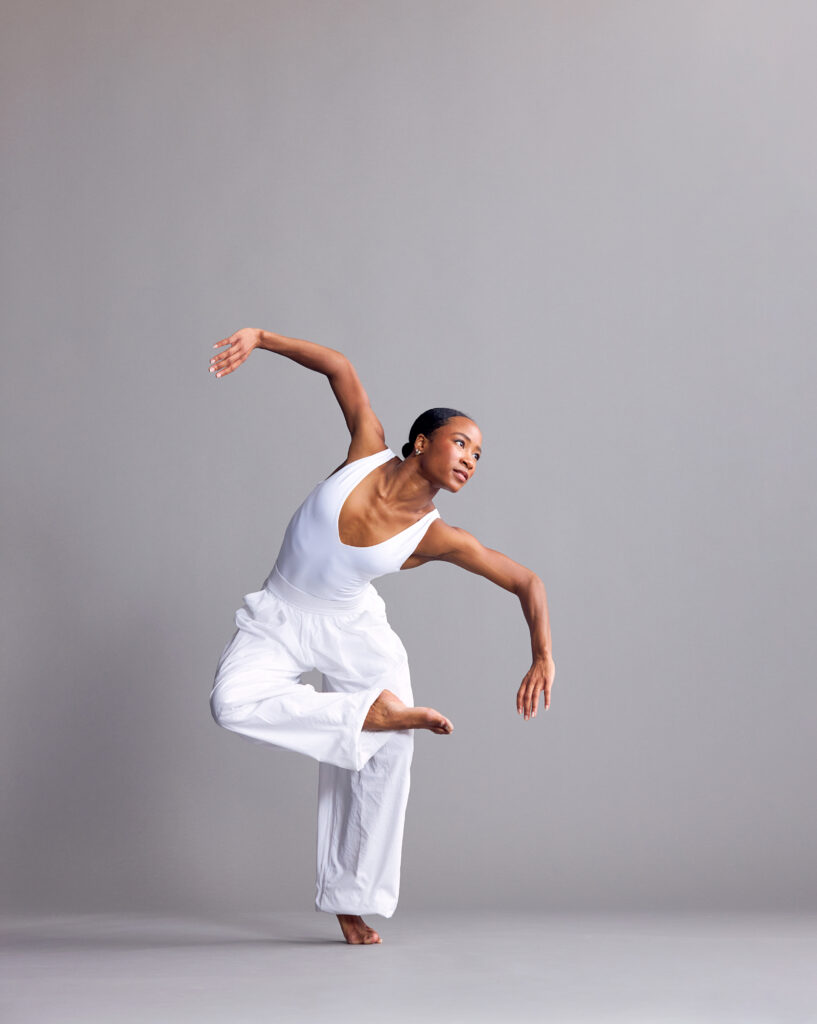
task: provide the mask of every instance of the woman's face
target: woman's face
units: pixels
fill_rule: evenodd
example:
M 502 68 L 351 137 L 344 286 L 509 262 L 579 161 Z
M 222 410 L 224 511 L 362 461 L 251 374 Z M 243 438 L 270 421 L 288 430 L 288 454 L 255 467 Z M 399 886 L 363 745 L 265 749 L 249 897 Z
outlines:
M 431 437 L 419 435 L 415 442 L 415 449 L 420 447 L 422 454 L 418 461 L 422 473 L 434 486 L 457 493 L 468 481 L 474 472 L 482 450 L 482 434 L 475 422 L 465 417 L 454 417 L 434 431 Z

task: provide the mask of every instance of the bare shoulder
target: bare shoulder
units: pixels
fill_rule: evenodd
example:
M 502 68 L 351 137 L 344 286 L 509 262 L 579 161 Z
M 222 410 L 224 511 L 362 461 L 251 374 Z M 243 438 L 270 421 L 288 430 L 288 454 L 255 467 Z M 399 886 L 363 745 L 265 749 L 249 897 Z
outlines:
M 411 562 L 405 567 L 409 568 L 433 561 L 445 561 L 483 577 L 509 591 L 517 593 L 520 586 L 532 577 L 531 570 L 511 559 L 501 552 L 485 546 L 472 534 L 461 528 L 453 526 L 438 518 L 432 523 L 412 557 Z
M 383 428 L 373 411 L 371 409 L 361 415 L 353 432 L 345 460 L 333 470 L 330 476 L 351 463 L 385 450 L 387 446 Z
M 330 384 L 339 403 L 351 438 L 347 461 L 354 461 L 381 450 L 385 447 L 385 436 L 382 424 L 373 410 L 367 394 L 354 367 L 346 357 L 342 357 L 337 367 L 329 376 Z
M 350 441 L 346 463 L 383 451 L 387 446 L 383 426 L 370 406 L 361 411 L 355 422 Z
M 477 538 L 464 529 L 451 525 L 440 517 L 431 523 L 414 554 L 425 560 L 450 558 L 459 552 L 470 550 L 474 551 L 483 548 Z

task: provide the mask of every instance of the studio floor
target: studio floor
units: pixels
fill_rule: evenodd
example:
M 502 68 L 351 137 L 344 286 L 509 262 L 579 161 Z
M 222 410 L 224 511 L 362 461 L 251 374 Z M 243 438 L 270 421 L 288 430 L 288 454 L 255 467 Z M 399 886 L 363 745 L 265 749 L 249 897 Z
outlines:
M 399 910 L 390 921 L 373 915 L 369 922 L 382 933 L 381 946 L 347 947 L 334 917 L 308 910 L 304 912 L 181 918 L 142 914 L 6 917 L 0 927 L 0 1020 L 5 1024 L 132 1024 L 303 1022 L 310 1024 L 357 1022 L 554 1022 L 729 1024 L 817 1022 L 817 917 L 788 915 L 584 915 L 415 912 Z

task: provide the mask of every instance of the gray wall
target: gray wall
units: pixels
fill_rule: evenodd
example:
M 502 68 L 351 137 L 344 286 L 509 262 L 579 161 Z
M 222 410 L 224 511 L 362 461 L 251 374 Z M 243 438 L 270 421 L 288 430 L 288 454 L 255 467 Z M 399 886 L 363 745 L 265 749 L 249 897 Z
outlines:
M 379 585 L 412 659 L 415 699 L 452 717 L 453 736 L 417 735 L 400 906 L 579 908 L 817 908 L 812 785 L 815 734 L 813 594 L 815 567 L 815 115 L 817 6 L 809 3 L 501 2 L 25 2 L 6 3 L 0 65 L 3 123 L 3 712 L 0 716 L 3 905 L 18 910 L 173 908 L 184 912 L 312 907 L 317 763 L 219 730 L 209 715 L 208 688 L 243 594 L 262 585 L 293 507 L 345 456 L 343 423 L 324 379 L 263 351 L 220 382 L 207 373 L 212 343 L 243 326 L 259 326 L 338 347 L 354 360 L 396 449 L 417 412 L 436 403 L 463 406 L 482 425 L 486 450 L 476 478 L 462 496 L 440 495 L 441 514 L 541 573 L 548 591 L 557 674 L 551 711 L 526 724 L 515 713 L 515 692 L 530 662 L 526 627 L 514 597 L 448 565 L 386 577 Z

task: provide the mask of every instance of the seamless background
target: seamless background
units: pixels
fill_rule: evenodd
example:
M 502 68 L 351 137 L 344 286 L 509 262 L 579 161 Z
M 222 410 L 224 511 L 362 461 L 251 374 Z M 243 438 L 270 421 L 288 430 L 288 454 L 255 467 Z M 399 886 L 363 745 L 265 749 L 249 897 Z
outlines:
M 486 445 L 476 478 L 462 495 L 439 495 L 442 515 L 540 573 L 548 592 L 557 675 L 551 710 L 526 724 L 515 713 L 515 692 L 530 663 L 526 626 L 514 597 L 451 566 L 428 566 L 378 583 L 411 656 L 416 702 L 435 705 L 456 723 L 452 737 L 417 736 L 400 906 L 525 909 L 816 909 L 814 767 L 815 386 L 816 6 L 806 2 L 342 2 L 15 0 L 5 3 L 0 46 L 2 129 L 2 654 L 0 893 L 8 911 L 294 909 L 312 907 L 317 763 L 219 730 L 210 717 L 207 693 L 243 594 L 261 587 L 295 505 L 345 457 L 344 424 L 324 378 L 262 351 L 223 381 L 207 374 L 212 343 L 246 325 L 326 343 L 353 359 L 396 450 L 417 413 L 432 405 L 461 406 L 480 422 Z

